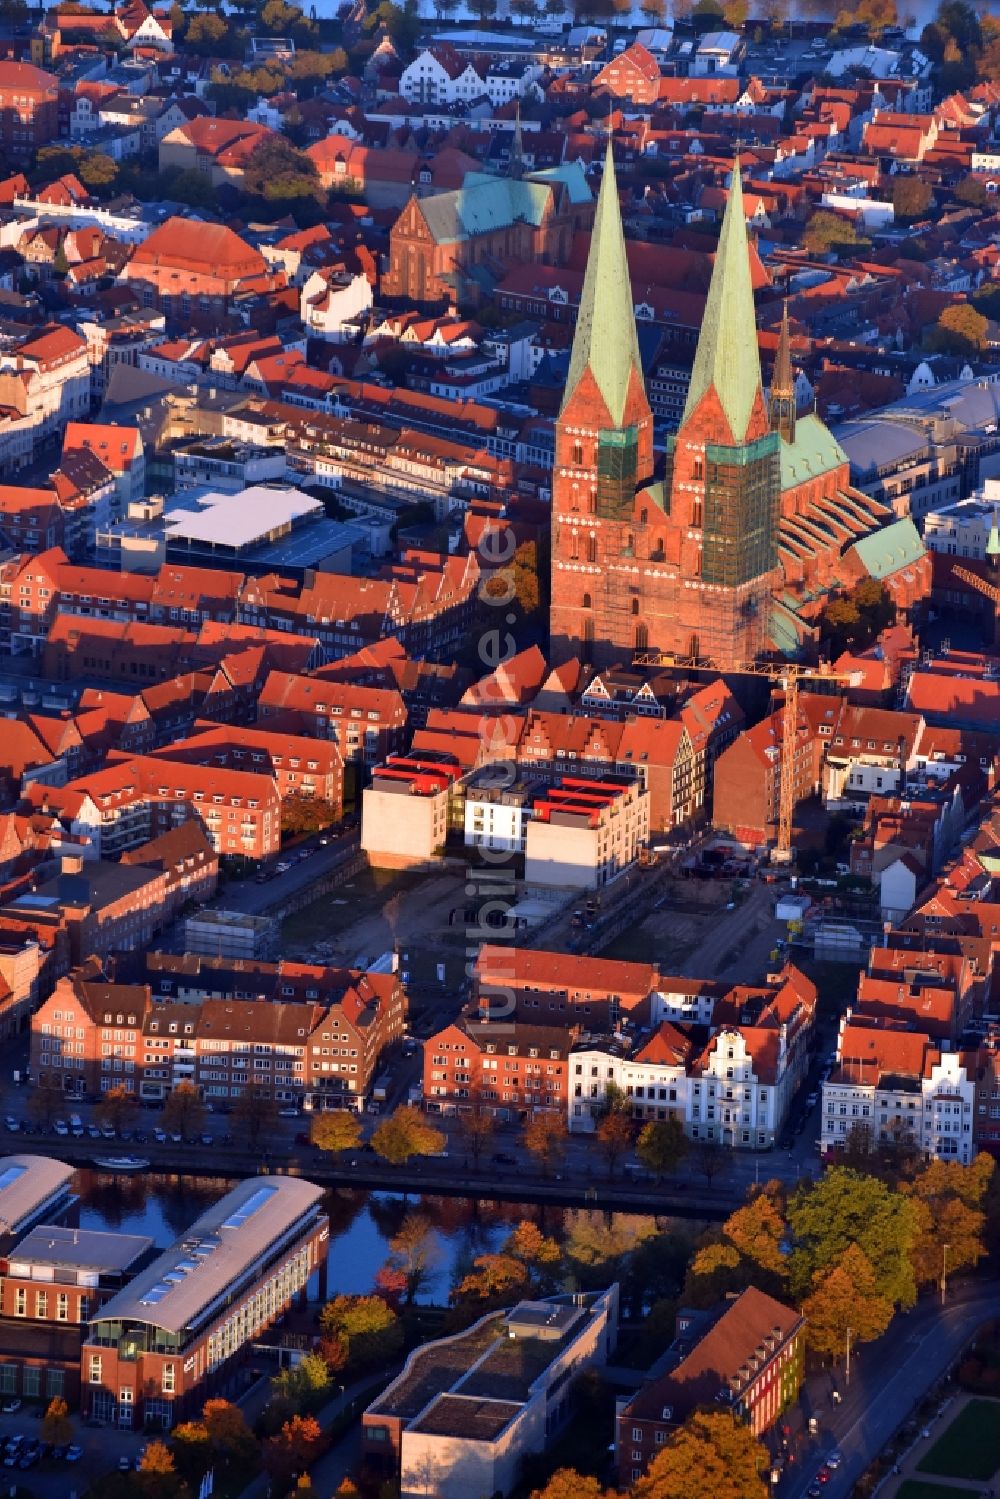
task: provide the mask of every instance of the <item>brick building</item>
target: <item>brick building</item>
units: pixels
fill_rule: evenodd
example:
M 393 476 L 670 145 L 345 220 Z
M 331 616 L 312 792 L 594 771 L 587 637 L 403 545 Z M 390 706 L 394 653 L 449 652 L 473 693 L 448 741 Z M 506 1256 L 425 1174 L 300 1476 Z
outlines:
M 63 1397 L 73 1409 L 79 1404 L 81 1352 L 89 1321 L 151 1256 L 153 1239 L 139 1235 L 67 1227 L 49 1222 L 33 1228 L 0 1261 L 0 1395 L 42 1401 L 41 1410 L 52 1398 Z
M 6 155 L 13 160 L 26 160 L 40 147 L 54 140 L 59 133 L 59 91 L 57 78 L 30 63 L 5 60 L 0 63 L 0 142 Z
M 634 105 L 653 105 L 659 102 L 661 77 L 659 64 L 650 52 L 640 42 L 635 42 L 602 67 L 593 79 L 592 92 L 604 90 L 617 100 L 625 100 Z
M 285 284 L 284 272 L 272 272 L 263 256 L 224 224 L 202 223 L 194 235 L 188 221 L 173 217 L 154 230 L 136 249 L 122 273 L 122 280 L 134 289 L 146 307 L 155 307 L 188 329 L 194 321 L 218 332 L 219 318 L 234 311 L 239 302 L 274 292 Z
M 192 1082 L 207 1100 L 234 1100 L 250 1086 L 269 1092 L 276 1102 L 316 1108 L 363 1105 L 385 1050 L 402 1041 L 407 996 L 395 974 L 245 962 L 234 966 L 220 960 L 159 954 L 149 970 L 136 969 L 148 982 L 99 982 L 90 966 L 63 977 L 32 1019 L 32 1072 L 39 1084 L 98 1097 L 110 1087 L 124 1085 L 141 1100 L 162 1101 L 179 1081 Z
M 198 1218 L 181 1238 L 106 1303 L 92 1322 L 82 1350 L 82 1414 L 119 1427 L 157 1426 L 165 1430 L 200 1411 L 207 1397 L 232 1393 L 257 1337 L 303 1296 L 311 1275 L 325 1264 L 330 1225 L 321 1207 L 323 1189 L 297 1178 L 257 1176 L 240 1183 Z
M 649 997 L 658 979 L 654 965 L 485 943 L 479 951 L 473 975 L 475 993 L 481 1014 L 541 1026 L 557 1025 L 563 1027 L 578 1025 L 586 1030 L 614 1029 L 623 1018 L 648 1015 Z
M 783 1411 L 796 1401 L 804 1373 L 805 1323 L 801 1315 L 751 1286 L 735 1299 L 700 1315 L 683 1309 L 678 1315 L 678 1335 L 671 1351 L 675 1354 L 672 1368 L 646 1384 L 617 1412 L 616 1449 L 620 1485 L 626 1489 L 642 1477 L 654 1456 L 697 1407 L 719 1405 L 743 1419 L 757 1437 L 772 1427 Z
M 668 447 L 664 472 L 654 470 L 652 417 L 644 386 L 613 162 L 608 151 L 564 396 L 556 427 L 553 511 L 551 642 L 556 659 L 583 654 L 600 667 L 649 649 L 733 664 L 755 659 L 763 650 L 792 649 L 812 635 L 827 592 L 872 573 L 856 543 L 884 524 L 890 512 L 850 485 L 848 458 L 816 415 L 796 418 L 786 322 L 769 408 L 762 386 L 740 169 L 734 169 L 682 421 Z M 924 553 L 919 540 L 905 567 L 912 571 Z M 892 565 L 880 555 L 873 565 L 880 569 Z
M 539 1111 L 566 1115 L 568 1060 L 571 1035 L 565 1028 L 528 1023 L 486 1023 L 470 1018 L 448 1026 L 424 1042 L 423 1094 L 428 1113 L 461 1114 L 481 1106 L 502 1121 L 524 1119 Z
M 430 306 L 451 303 L 464 307 L 477 306 L 481 293 L 481 278 L 497 263 L 557 265 L 566 263 L 575 229 L 587 226 L 592 215 L 592 197 L 581 167 L 578 163 L 504 178 L 484 173 L 468 173 L 460 190 L 411 198 L 391 229 L 388 270 L 381 279 L 381 295 Z

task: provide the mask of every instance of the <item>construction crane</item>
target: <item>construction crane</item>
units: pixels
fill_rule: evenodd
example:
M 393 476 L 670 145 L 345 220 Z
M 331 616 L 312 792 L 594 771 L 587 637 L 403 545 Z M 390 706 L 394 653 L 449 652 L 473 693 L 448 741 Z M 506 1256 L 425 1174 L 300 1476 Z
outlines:
M 779 772 L 778 838 L 771 860 L 778 863 L 788 863 L 793 859 L 792 836 L 795 795 L 795 755 L 797 734 L 799 690 L 803 682 L 830 683 L 837 682 L 850 683 L 856 679 L 856 674 L 835 672 L 828 662 L 816 664 L 749 662 L 728 667 L 700 658 L 646 650 L 633 653 L 633 666 L 673 667 L 691 672 L 707 672 L 713 675 L 744 675 L 761 677 L 783 691 L 782 725 Z

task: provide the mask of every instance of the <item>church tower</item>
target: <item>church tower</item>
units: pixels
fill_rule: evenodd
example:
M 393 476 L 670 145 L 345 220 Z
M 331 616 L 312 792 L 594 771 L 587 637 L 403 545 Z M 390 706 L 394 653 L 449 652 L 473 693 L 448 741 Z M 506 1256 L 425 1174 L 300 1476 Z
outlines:
M 552 518 L 552 597 L 550 629 L 553 660 L 561 660 L 575 654 L 602 664 L 629 657 L 636 644 L 636 625 L 642 619 L 641 591 L 632 576 L 638 574 L 634 515 L 637 491 L 651 479 L 653 468 L 653 423 L 642 374 L 614 163 L 609 143 L 596 210 L 586 271 L 564 394 L 556 425 Z
M 780 514 L 780 438 L 772 426 L 761 383 L 751 271 L 739 168 L 734 168 L 682 423 L 667 445 L 665 471 L 654 473 L 653 424 L 643 382 L 614 168 L 609 151 L 599 199 L 564 397 L 556 427 L 552 512 L 551 652 L 556 663 L 575 654 L 599 666 L 629 662 L 636 651 L 652 650 L 709 659 L 723 667 L 754 659 L 769 647 L 771 594 L 780 584 L 777 543 Z
M 787 301 L 784 305 L 778 348 L 772 373 L 769 405 L 771 426 L 785 442 L 794 444 L 797 412 L 794 375 L 792 366 Z
M 750 260 L 739 164 L 735 163 L 684 412 L 677 434 L 668 444 L 667 488 L 670 522 L 667 553 L 678 563 L 683 589 L 679 621 L 687 636 L 677 641 L 682 653 L 705 657 L 725 667 L 754 659 L 767 648 L 771 591 L 779 580 L 777 542 L 780 513 L 780 439 L 771 424 L 762 389 Z

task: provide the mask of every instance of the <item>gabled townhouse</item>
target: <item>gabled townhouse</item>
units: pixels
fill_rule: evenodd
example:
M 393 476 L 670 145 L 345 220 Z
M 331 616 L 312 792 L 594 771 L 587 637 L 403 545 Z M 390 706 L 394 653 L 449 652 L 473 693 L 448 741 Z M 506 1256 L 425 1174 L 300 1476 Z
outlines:
M 252 1085 L 270 1094 L 276 1102 L 319 1110 L 329 1107 L 363 1107 L 385 1051 L 402 1042 L 407 997 L 396 975 L 367 974 L 362 970 L 313 970 L 285 976 L 280 966 L 246 963 L 233 970 L 211 959 L 170 959 L 168 954 L 152 967 L 156 993 L 145 983 L 101 982 L 90 964 L 63 978 L 32 1020 L 33 1069 L 43 1084 L 93 1097 L 122 1084 L 139 1099 L 162 1102 L 181 1081 L 193 1083 L 207 1101 L 235 1100 Z M 184 1000 L 169 997 L 183 987 Z
M 822 1087 L 821 1150 L 828 1156 L 848 1146 L 872 1149 L 888 1146 L 913 1146 L 926 1158 L 969 1164 L 974 1154 L 973 1127 L 976 1086 L 976 1051 L 952 1051 L 934 1043 L 925 1031 L 900 1031 L 878 1021 L 855 1019 L 849 1014 L 841 1020 L 836 1066 Z

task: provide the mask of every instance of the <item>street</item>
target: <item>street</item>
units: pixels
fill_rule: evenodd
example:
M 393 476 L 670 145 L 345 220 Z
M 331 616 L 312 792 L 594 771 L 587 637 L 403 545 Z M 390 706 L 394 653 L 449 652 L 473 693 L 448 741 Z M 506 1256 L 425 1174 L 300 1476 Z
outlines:
M 829 1453 L 839 1448 L 844 1460 L 824 1487 L 825 1499 L 847 1499 L 856 1483 L 927 1392 L 946 1371 L 981 1324 L 997 1315 L 1000 1291 L 996 1282 L 973 1281 L 956 1287 L 944 1307 L 931 1298 L 919 1303 L 909 1314 L 898 1314 L 884 1337 L 855 1351 L 850 1385 L 845 1385 L 843 1373 L 816 1375 L 807 1381 L 796 1413 L 798 1429 L 793 1436 L 794 1463 L 790 1465 L 776 1491 L 780 1499 L 805 1499 L 816 1473 Z M 815 1439 L 807 1436 L 803 1427 L 811 1414 L 817 1417 L 820 1429 Z M 835 1387 L 842 1393 L 842 1404 L 833 1405 L 830 1394 Z

